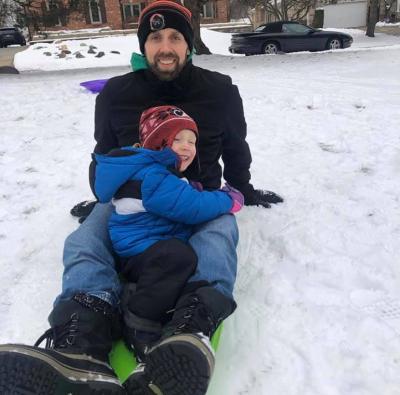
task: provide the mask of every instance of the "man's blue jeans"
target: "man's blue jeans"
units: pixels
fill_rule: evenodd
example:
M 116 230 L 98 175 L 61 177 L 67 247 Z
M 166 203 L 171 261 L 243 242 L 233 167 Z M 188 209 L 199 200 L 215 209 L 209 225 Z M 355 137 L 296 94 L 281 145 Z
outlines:
M 96 204 L 95 208 L 80 227 L 66 238 L 63 257 L 64 271 L 62 285 L 62 292 L 58 297 L 55 303 L 64 299 L 69 299 L 75 294 L 79 292 L 87 293 L 96 296 L 116 306 L 119 302 L 121 287 L 119 276 L 116 270 L 112 247 L 108 232 L 108 221 L 112 208 L 111 204 Z M 194 233 L 189 241 L 198 256 L 198 264 L 196 272 L 189 281 L 196 281 L 205 280 L 225 295 L 231 298 L 236 277 L 237 265 L 237 258 L 236 249 L 238 241 L 238 230 L 235 217 L 229 213 L 214 220 L 196 226 Z

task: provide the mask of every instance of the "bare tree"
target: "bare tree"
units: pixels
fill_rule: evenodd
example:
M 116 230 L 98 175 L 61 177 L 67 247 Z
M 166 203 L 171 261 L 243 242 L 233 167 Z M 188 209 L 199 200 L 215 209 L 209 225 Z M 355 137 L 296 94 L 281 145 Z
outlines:
M 4 1 L 0 1 L 0 26 L 10 26 L 15 24 L 17 20 L 16 15 L 17 9 L 16 11 L 16 6 L 12 1 L 8 0 L 2 0 Z
M 267 13 L 271 14 L 278 20 L 290 20 L 301 21 L 305 19 L 308 13 L 311 9 L 315 7 L 316 0 L 257 0 L 257 5 L 262 6 Z
M 185 0 L 184 5 L 191 11 L 192 15 L 192 21 L 194 33 L 194 47 L 197 54 L 212 54 L 208 48 L 204 43 L 201 38 L 200 30 L 200 26 L 201 12 L 203 7 L 207 2 L 207 0 Z
M 255 0 L 230 0 L 230 10 L 231 18 L 234 19 L 246 18 L 248 17 L 249 9 L 253 8 L 255 3 Z
M 62 0 L 49 0 L 45 3 L 40 0 L 9 0 L 14 6 L 17 11 L 16 12 L 17 20 L 19 24 L 28 28 L 30 39 L 32 39 L 32 30 L 37 31 L 43 30 L 48 27 L 59 25 L 66 25 L 69 17 L 71 13 L 76 12 L 85 13 L 85 7 L 87 7 L 87 0 L 70 0 L 66 1 Z
M 394 6 L 397 4 L 397 0 L 386 0 L 384 1 L 385 13 L 385 21 L 389 21 L 390 19 L 390 14 L 392 10 L 393 6 Z
M 367 26 L 366 35 L 369 37 L 374 37 L 375 26 L 378 21 L 378 0 L 370 0 L 368 9 L 367 22 Z

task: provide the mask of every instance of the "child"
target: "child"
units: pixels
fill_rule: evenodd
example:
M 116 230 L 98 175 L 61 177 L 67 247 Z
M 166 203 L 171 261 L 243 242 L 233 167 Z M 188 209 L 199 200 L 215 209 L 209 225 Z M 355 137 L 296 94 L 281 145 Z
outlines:
M 194 183 L 196 189 L 181 174 L 192 164 L 198 167 L 196 152 L 196 146 L 199 136 L 196 123 L 179 108 L 172 106 L 152 107 L 142 113 L 139 128 L 140 147 L 127 147 L 113 150 L 107 155 L 94 155 L 97 163 L 94 189 L 100 202 L 112 201 L 114 209 L 109 222 L 109 230 L 114 249 L 121 259 L 121 271 L 129 281 L 136 284 L 135 289 L 123 303 L 124 310 L 125 338 L 134 349 L 138 360 L 143 361 L 148 347 L 160 337 L 162 326 L 168 319 L 168 312 L 174 309 L 177 301 L 189 279 L 194 274 L 197 263 L 197 256 L 187 242 L 191 234 L 192 225 L 208 221 L 226 213 L 233 213 L 239 211 L 243 204 L 243 195 L 229 187 L 213 192 L 199 191 L 199 183 Z

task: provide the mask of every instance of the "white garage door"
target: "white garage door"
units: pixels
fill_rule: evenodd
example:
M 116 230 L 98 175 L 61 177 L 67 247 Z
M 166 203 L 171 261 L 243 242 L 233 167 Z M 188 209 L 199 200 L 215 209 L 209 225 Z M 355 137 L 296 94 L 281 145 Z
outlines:
M 367 17 L 367 1 L 356 1 L 352 2 L 328 5 L 323 7 L 320 7 L 324 9 L 324 28 L 336 27 L 339 28 L 347 28 L 365 26 Z

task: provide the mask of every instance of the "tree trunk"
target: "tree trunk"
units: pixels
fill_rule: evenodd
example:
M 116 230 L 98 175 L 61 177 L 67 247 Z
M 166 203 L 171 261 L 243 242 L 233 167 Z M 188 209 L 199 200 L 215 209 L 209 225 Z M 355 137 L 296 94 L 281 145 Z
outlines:
M 374 37 L 375 26 L 378 21 L 378 0 L 370 0 L 369 7 L 367 25 L 366 35 L 369 37 Z
M 200 12 L 203 1 L 201 0 L 185 0 L 184 5 L 191 11 L 192 15 L 192 22 L 194 33 L 194 47 L 198 55 L 205 54 L 212 54 L 208 48 L 204 43 L 201 38 L 200 31 Z

